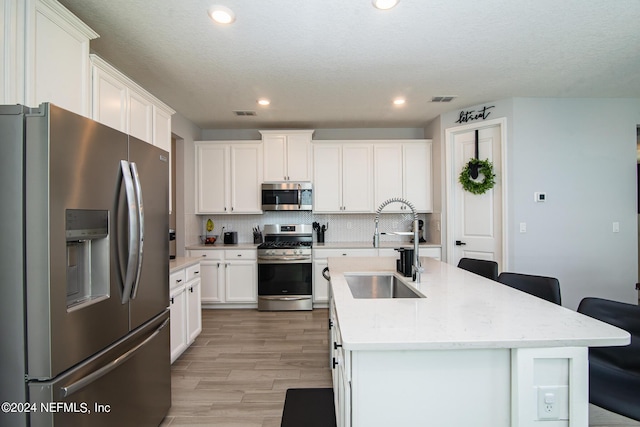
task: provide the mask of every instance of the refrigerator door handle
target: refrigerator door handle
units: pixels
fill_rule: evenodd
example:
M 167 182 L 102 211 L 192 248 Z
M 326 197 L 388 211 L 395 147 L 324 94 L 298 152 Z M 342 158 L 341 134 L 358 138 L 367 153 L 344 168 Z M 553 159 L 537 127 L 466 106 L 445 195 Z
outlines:
M 135 353 L 141 349 L 156 337 L 168 323 L 170 319 L 166 319 L 152 334 L 143 341 L 125 353 L 121 355 L 107 364 L 77 381 L 67 386 L 60 388 L 60 394 L 61 398 L 65 398 L 79 391 L 90 384 L 118 367 L 135 355 Z
M 128 257 L 126 267 L 126 271 L 123 286 L 122 303 L 125 304 L 130 300 L 131 293 L 136 274 L 139 239 L 139 228 L 137 218 L 137 207 L 135 189 L 131 170 L 127 161 L 121 159 L 121 169 L 125 186 L 125 190 L 127 202 L 128 222 Z
M 136 273 L 131 294 L 131 299 L 135 299 L 140 281 L 140 275 L 142 270 L 143 254 L 144 230 L 144 207 L 142 193 L 142 189 L 139 174 L 137 169 L 137 165 L 131 161 L 130 166 L 135 190 L 137 206 L 138 238 L 138 245 L 136 269 Z

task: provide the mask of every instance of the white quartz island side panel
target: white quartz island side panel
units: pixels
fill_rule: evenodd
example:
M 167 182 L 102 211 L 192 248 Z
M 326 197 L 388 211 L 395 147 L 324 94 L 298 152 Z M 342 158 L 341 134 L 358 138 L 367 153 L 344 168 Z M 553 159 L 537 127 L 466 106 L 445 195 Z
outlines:
M 394 275 L 396 259 L 384 257 L 354 258 L 328 258 L 331 281 L 330 317 L 331 333 L 331 355 L 337 423 L 339 427 L 356 427 L 445 425 L 449 427 L 487 426 L 496 427 L 588 427 L 588 346 L 628 345 L 631 336 L 625 331 L 434 259 L 421 258 L 424 271 L 416 288 L 426 298 L 410 299 L 354 299 L 345 278 L 345 273 L 385 272 Z M 557 406 L 551 414 L 541 410 L 540 396 L 552 392 Z

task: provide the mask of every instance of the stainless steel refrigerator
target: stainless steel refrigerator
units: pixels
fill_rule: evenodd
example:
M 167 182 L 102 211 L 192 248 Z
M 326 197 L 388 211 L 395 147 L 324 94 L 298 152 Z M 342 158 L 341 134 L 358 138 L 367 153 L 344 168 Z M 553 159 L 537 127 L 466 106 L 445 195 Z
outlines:
M 1 426 L 158 426 L 171 404 L 168 274 L 168 153 L 158 148 L 113 129 L 45 102 L 37 108 L 18 106 L 0 106 L 0 175 L 0 402 L 4 402 L 0 416 Z

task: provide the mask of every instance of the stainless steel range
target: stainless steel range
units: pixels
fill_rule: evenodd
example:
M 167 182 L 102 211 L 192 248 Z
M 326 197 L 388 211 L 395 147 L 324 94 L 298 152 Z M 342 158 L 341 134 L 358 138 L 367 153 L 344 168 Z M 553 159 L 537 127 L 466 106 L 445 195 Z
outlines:
M 269 224 L 264 226 L 265 242 L 258 246 L 258 310 L 262 311 L 299 310 L 312 310 L 312 243 L 313 239 L 312 228 L 310 224 L 281 225 L 277 224 Z

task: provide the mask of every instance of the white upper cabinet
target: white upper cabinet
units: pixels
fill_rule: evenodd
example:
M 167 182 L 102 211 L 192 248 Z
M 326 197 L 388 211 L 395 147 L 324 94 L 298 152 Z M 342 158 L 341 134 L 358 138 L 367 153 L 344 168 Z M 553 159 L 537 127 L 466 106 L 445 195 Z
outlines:
M 231 213 L 261 213 L 261 192 L 263 152 L 261 144 L 234 144 L 230 146 L 230 171 L 231 177 L 230 181 Z
M 375 207 L 379 205 L 386 200 L 399 197 L 407 200 L 413 204 L 418 212 L 431 212 L 433 208 L 432 201 L 431 142 L 426 140 L 419 141 L 405 142 L 400 141 L 374 144 L 374 171 Z M 405 212 L 409 210 L 407 206 L 399 203 L 392 203 L 383 212 Z
M 90 116 L 90 76 L 88 56 L 90 40 L 99 37 L 96 33 L 55 0 L 5 0 L 0 3 L 2 10 L 0 16 L 3 26 L 3 35 L 0 39 L 2 45 L 0 53 L 3 61 L 0 89 L 0 102 L 8 104 L 19 103 L 34 107 L 43 102 L 51 102 L 61 107 L 81 115 Z
M 92 76 L 92 118 L 95 120 L 129 134 L 139 139 L 157 146 L 169 152 L 171 151 L 171 116 L 176 112 L 98 56 L 93 54 L 90 57 Z
M 262 213 L 260 193 L 262 178 L 262 143 L 254 141 L 243 142 L 196 141 L 195 145 L 196 167 L 196 214 L 211 214 Z
M 313 145 L 314 157 L 314 212 L 335 213 L 345 213 L 372 212 L 372 144 L 342 143 L 338 144 L 317 142 Z
M 416 209 L 420 212 L 433 212 L 433 206 L 432 148 L 432 142 L 411 143 L 403 143 L 403 150 L 404 157 L 403 162 L 403 181 L 404 197 L 415 205 Z
M 230 187 L 229 160 L 228 145 L 203 142 L 196 142 L 195 146 L 196 166 L 196 213 L 227 213 Z
M 261 130 L 264 147 L 264 181 L 310 181 L 312 178 L 312 150 L 311 141 L 314 130 L 293 130 L 279 131 Z

